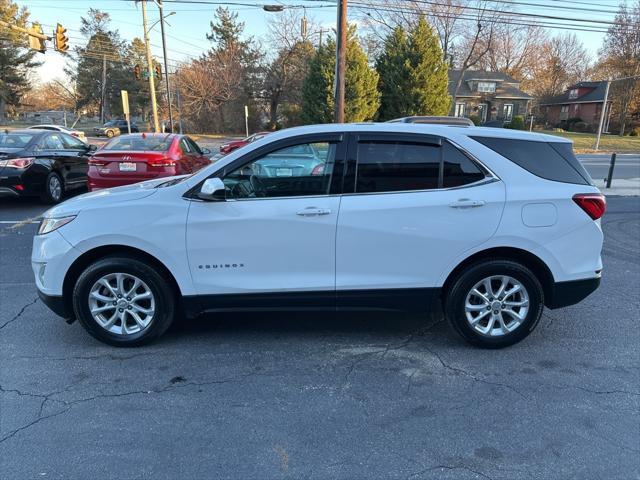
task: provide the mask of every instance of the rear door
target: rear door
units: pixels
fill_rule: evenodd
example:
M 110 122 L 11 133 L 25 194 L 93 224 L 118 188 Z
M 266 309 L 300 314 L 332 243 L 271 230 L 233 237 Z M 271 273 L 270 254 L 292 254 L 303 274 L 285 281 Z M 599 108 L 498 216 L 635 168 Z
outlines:
M 427 135 L 377 134 L 352 134 L 349 144 L 348 167 L 338 223 L 336 247 L 336 285 L 340 307 L 356 306 L 360 294 L 385 302 L 380 290 L 387 289 L 401 298 L 405 293 L 418 292 L 422 289 L 437 287 L 441 276 L 461 254 L 489 239 L 497 229 L 505 201 L 505 186 L 479 164 L 443 138 Z
M 47 160 L 51 162 L 51 168 L 62 177 L 65 185 L 74 186 L 78 180 L 75 171 L 77 161 L 73 152 L 69 152 L 62 139 L 62 133 L 56 132 L 43 135 L 36 145 L 35 156 L 43 160 Z
M 209 157 L 205 156 L 198 144 L 193 140 L 189 137 L 185 137 L 186 141 L 190 145 L 191 150 L 194 154 L 194 167 L 195 171 L 196 171 L 211 163 Z

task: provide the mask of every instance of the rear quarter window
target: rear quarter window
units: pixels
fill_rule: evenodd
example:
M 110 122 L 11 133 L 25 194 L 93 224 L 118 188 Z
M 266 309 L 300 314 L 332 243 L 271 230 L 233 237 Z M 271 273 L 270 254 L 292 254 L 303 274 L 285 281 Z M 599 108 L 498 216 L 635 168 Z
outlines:
M 562 142 L 547 142 L 500 138 L 472 136 L 471 138 L 513 162 L 536 176 L 549 180 L 566 183 L 587 185 L 593 183 L 589 175 L 573 153 L 570 143 Z

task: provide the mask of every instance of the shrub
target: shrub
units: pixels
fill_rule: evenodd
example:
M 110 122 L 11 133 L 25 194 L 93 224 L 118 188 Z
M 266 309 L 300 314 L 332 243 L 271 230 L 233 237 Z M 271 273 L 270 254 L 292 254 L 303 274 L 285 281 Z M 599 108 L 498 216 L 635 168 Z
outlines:
M 513 117 L 510 123 L 505 125 L 505 128 L 519 130 L 524 130 L 525 126 L 524 117 L 519 115 Z
M 632 129 L 629 134 L 630 136 L 639 137 L 640 135 L 640 126 L 639 126 Z
M 585 122 L 580 121 L 582 122 L 577 122 L 573 124 L 572 131 L 585 133 L 583 132 L 589 132 L 592 130 L 590 126 Z
M 469 119 L 477 126 L 481 124 L 481 119 L 480 117 L 476 115 L 471 115 L 473 116 L 469 116 Z

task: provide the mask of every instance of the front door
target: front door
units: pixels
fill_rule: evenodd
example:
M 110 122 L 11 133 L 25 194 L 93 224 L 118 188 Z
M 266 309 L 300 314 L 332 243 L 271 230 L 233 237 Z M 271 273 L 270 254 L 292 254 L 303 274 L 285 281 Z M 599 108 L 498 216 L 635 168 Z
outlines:
M 224 301 L 220 294 L 261 294 L 272 292 L 299 298 L 316 298 L 322 306 L 332 308 L 335 285 L 335 239 L 340 197 L 331 193 L 333 186 L 341 182 L 341 168 L 336 168 L 336 160 L 342 151 L 340 134 L 321 138 L 304 136 L 251 152 L 227 167 L 220 175 L 226 187 L 226 201 L 214 202 L 192 201 L 189 210 L 186 241 L 190 267 L 197 292 L 202 295 L 219 295 L 212 302 Z M 290 306 L 301 305 L 291 301 Z
M 437 137 L 376 134 L 372 136 L 360 135 L 349 142 L 349 171 L 355 172 L 352 193 L 342 197 L 336 244 L 336 286 L 338 299 L 347 298 L 346 308 L 353 299 L 351 292 L 362 292 L 370 298 L 381 298 L 384 293 L 437 288 L 442 275 L 468 250 L 488 240 L 497 228 L 505 201 L 505 186 L 453 145 Z
M 511 122 L 513 115 L 513 104 L 504 104 L 503 107 L 503 120 L 506 122 Z
M 480 103 L 478 106 L 479 112 L 479 116 L 481 120 L 481 123 L 486 123 L 487 119 L 488 104 L 486 103 Z

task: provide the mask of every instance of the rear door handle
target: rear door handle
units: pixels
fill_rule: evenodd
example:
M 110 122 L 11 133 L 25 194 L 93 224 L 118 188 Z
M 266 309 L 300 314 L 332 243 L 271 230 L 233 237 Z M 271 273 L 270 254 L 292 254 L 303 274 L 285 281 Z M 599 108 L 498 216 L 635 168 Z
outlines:
M 450 207 L 455 208 L 472 208 L 484 206 L 486 202 L 482 200 L 460 199 L 456 201 L 449 204 Z
M 312 216 L 327 215 L 331 213 L 330 209 L 312 207 L 308 207 L 304 209 L 297 212 L 297 215 L 302 216 Z

